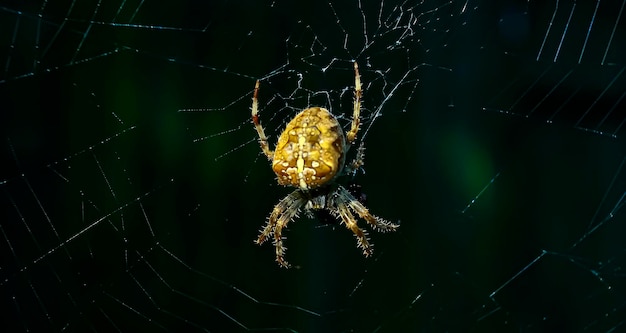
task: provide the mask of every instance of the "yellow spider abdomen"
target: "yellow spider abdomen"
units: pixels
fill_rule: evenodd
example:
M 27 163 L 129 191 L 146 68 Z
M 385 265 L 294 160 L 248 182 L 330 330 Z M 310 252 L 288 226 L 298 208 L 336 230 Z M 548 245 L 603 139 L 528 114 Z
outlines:
M 272 166 L 278 178 L 278 182 L 282 185 L 289 185 L 307 190 L 321 186 L 334 178 L 343 167 L 346 145 L 345 136 L 341 127 L 337 120 L 328 110 L 318 107 L 312 107 L 304 110 L 293 118 L 279 137 L 274 154 Z

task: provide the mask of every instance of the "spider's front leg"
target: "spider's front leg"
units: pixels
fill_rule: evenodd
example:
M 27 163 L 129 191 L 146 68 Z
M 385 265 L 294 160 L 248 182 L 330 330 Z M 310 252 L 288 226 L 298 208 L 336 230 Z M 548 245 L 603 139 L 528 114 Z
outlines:
M 399 225 L 388 222 L 381 218 L 371 214 L 364 205 L 360 202 L 347 190 L 343 186 L 339 185 L 335 193 L 331 198 L 330 205 L 330 209 L 335 211 L 340 216 L 342 221 L 354 234 L 357 239 L 358 247 L 362 249 L 365 256 L 368 257 L 373 253 L 373 249 L 367 238 L 367 233 L 357 226 L 357 222 L 352 212 L 356 212 L 359 216 L 367 221 L 375 230 L 379 230 L 383 232 L 394 231 L 399 227 Z
M 360 202 L 347 190 L 343 187 L 339 185 L 338 190 L 338 201 L 346 203 L 349 207 L 351 209 L 355 212 L 362 218 L 366 220 L 374 229 L 383 232 L 389 232 L 397 230 L 400 225 L 392 223 L 370 213 L 368 209 Z
M 347 228 L 351 230 L 357 239 L 357 246 L 363 250 L 364 257 L 369 257 L 373 252 L 373 248 L 369 241 L 367 237 L 367 233 L 357 226 L 357 222 L 354 216 L 350 211 L 347 205 L 343 200 L 339 199 L 336 203 L 337 212 L 341 218 L 342 222 L 346 225 Z
M 274 243 L 276 255 L 276 260 L 280 266 L 287 268 L 291 265 L 284 259 L 284 256 L 286 249 L 283 244 L 282 234 L 282 230 L 297 214 L 300 209 L 306 202 L 306 201 L 298 190 L 296 190 L 280 201 L 274 208 L 265 227 L 260 233 L 255 243 L 261 246 L 273 233 L 274 239 L 273 243 Z

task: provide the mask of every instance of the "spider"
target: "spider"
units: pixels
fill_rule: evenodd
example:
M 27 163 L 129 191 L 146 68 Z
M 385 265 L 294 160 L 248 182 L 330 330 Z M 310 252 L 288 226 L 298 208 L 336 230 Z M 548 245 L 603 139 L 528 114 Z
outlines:
M 314 106 L 303 110 L 292 119 L 281 134 L 274 151 L 269 149 L 268 140 L 260 123 L 258 113 L 258 102 L 259 80 L 256 81 L 252 102 L 252 120 L 259 137 L 258 141 L 263 152 L 271 162 L 279 184 L 297 188 L 280 201 L 273 209 L 265 226 L 254 243 L 261 245 L 272 236 L 278 264 L 286 268 L 291 267 L 284 257 L 286 248 L 283 244 L 282 230 L 286 227 L 288 222 L 295 218 L 302 208 L 311 215 L 312 210 L 326 210 L 334 216 L 340 218 L 342 223 L 353 232 L 357 240 L 357 245 L 366 257 L 372 256 L 373 248 L 367 237 L 367 233 L 358 226 L 353 212 L 365 220 L 373 229 L 383 232 L 395 231 L 399 226 L 374 215 L 344 187 L 335 181 L 337 177 L 356 171 L 363 165 L 364 149 L 362 144 L 357 150 L 356 158 L 349 165 L 344 166 L 347 152 L 355 140 L 360 124 L 360 108 L 362 93 L 358 65 L 354 61 L 355 83 L 353 117 L 350 130 L 345 134 L 336 118 L 327 109 Z

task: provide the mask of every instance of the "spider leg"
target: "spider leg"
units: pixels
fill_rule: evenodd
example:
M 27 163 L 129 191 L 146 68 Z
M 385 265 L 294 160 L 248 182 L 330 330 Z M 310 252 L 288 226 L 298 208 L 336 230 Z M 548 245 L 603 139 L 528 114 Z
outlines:
M 259 137 L 259 143 L 263 152 L 268 158 L 269 160 L 273 160 L 274 152 L 269 149 L 268 140 L 260 123 L 258 115 L 258 100 L 257 95 L 258 97 L 259 84 L 260 86 L 259 80 L 257 80 L 255 85 L 253 97 L 251 116 L 252 116 L 252 120 Z
M 337 195 L 340 202 L 346 202 L 350 209 L 351 209 L 370 224 L 374 230 L 378 230 L 382 232 L 386 232 L 395 231 L 399 226 L 398 224 L 394 224 L 379 217 L 371 214 L 367 208 L 360 202 L 347 190 L 342 186 L 338 186 Z
M 274 208 L 265 227 L 260 233 L 255 243 L 259 245 L 263 244 L 273 233 L 274 237 L 274 243 L 276 254 L 276 260 L 281 267 L 289 268 L 289 263 L 285 261 L 284 256 L 286 249 L 283 245 L 282 234 L 282 230 L 297 214 L 300 209 L 306 202 L 306 201 L 298 190 L 296 190 L 281 200 Z
M 355 88 L 354 95 L 355 93 L 353 116 L 352 123 L 350 131 L 346 135 L 348 143 L 352 143 L 355 139 L 360 125 L 360 112 L 361 104 L 362 90 L 359 71 L 358 68 L 358 64 L 354 61 L 355 79 Z
M 362 141 L 361 143 L 357 149 L 356 157 L 355 158 L 350 164 L 345 166 L 345 174 L 351 174 L 354 176 L 359 169 L 364 165 L 364 157 L 365 149 L 364 144 Z
M 335 197 L 332 204 L 334 205 L 338 214 L 341 218 L 342 222 L 346 225 L 346 227 L 352 231 L 357 239 L 357 243 L 358 247 L 362 249 L 365 256 L 368 257 L 373 254 L 373 248 L 369 241 L 367 237 L 367 232 L 358 227 L 357 222 L 354 216 L 348 207 L 348 203 L 345 196 L 340 195 Z

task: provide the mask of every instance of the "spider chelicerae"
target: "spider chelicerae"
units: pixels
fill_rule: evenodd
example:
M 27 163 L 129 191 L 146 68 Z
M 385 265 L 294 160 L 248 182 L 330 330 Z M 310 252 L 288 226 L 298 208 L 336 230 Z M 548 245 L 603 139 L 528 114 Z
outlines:
M 360 109 L 362 92 L 358 65 L 354 61 L 355 83 L 353 117 L 350 130 L 345 135 L 337 119 L 326 109 L 319 107 L 310 107 L 297 114 L 286 126 L 285 130 L 281 133 L 274 151 L 269 149 L 268 140 L 260 123 L 258 113 L 258 102 L 259 80 L 256 81 L 252 102 L 252 120 L 258 134 L 261 149 L 272 163 L 272 167 L 277 176 L 278 184 L 296 187 L 294 191 L 281 200 L 273 209 L 266 224 L 255 243 L 261 245 L 273 235 L 273 241 L 276 253 L 276 260 L 280 266 L 288 268 L 289 264 L 284 257 L 286 248 L 283 244 L 282 230 L 298 213 L 303 207 L 306 212 L 324 209 L 340 219 L 355 235 L 358 246 L 368 258 L 373 252 L 373 248 L 367 237 L 367 233 L 358 226 L 353 212 L 370 224 L 373 229 L 383 232 L 395 231 L 399 225 L 391 223 L 370 213 L 367 208 L 346 189 L 335 181 L 338 176 L 354 172 L 364 164 L 364 149 L 363 144 L 358 148 L 356 157 L 349 165 L 345 165 L 346 154 L 356 137 L 360 124 Z

